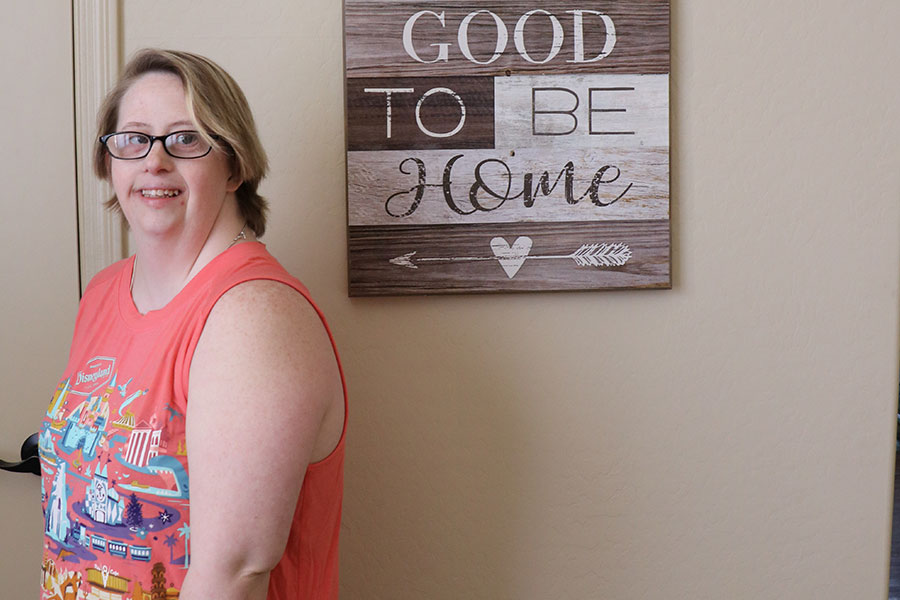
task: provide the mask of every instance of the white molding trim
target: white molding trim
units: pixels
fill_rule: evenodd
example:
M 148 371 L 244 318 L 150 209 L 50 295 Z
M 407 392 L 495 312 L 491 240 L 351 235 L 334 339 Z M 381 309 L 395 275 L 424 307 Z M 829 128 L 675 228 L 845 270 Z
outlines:
M 96 144 L 96 112 L 106 94 L 116 82 L 119 74 L 119 0 L 73 0 L 74 72 L 77 192 L 79 235 L 79 262 L 82 291 L 93 276 L 111 263 L 124 257 L 126 249 L 125 230 L 121 217 L 105 208 L 103 204 L 112 194 L 112 188 L 93 174 L 92 157 Z

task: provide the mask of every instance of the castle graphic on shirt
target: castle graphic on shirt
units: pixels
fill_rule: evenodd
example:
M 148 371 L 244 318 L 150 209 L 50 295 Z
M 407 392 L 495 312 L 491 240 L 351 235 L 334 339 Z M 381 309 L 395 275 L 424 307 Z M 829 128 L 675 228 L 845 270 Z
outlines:
M 116 368 L 116 358 L 97 356 L 61 382 L 52 397 L 39 436 L 39 453 L 43 472 L 41 484 L 45 539 L 41 581 L 42 598 L 49 600 L 86 599 L 149 600 L 178 598 L 179 591 L 171 584 L 173 573 L 189 568 L 190 526 L 185 520 L 189 495 L 185 450 L 183 415 L 167 404 L 158 406 L 150 389 L 135 389 L 136 376 L 123 381 Z

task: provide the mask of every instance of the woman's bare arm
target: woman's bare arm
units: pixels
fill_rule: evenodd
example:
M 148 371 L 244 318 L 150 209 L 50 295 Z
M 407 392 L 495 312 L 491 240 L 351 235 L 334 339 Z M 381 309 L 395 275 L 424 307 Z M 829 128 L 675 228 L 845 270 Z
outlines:
M 191 521 L 190 566 L 182 591 L 181 600 L 265 600 L 268 575 L 283 554 L 307 464 L 325 457 L 339 440 L 343 419 L 343 391 L 333 350 L 320 319 L 308 302 L 291 287 L 272 281 L 250 281 L 234 288 L 220 298 L 209 317 L 191 363 L 186 430 L 190 480 Z

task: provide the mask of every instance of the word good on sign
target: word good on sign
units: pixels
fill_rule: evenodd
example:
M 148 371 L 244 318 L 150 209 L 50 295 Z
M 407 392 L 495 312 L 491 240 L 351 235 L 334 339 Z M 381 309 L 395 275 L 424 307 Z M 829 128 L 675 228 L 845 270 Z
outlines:
M 453 5 L 436 1 L 345 0 L 349 288 L 351 296 L 378 295 L 670 287 L 669 179 L 669 0 L 611 0 L 586 6 L 555 0 L 536 6 L 513 0 Z
M 507 49 L 509 38 L 509 31 L 503 19 L 494 12 L 484 9 L 467 13 L 458 25 L 457 40 L 459 50 L 468 61 L 478 64 L 490 64 L 498 60 Z M 531 64 L 547 64 L 559 54 L 565 39 L 564 29 L 558 17 L 551 12 L 541 9 L 535 9 L 521 15 L 515 23 L 513 34 L 515 49 L 522 58 Z M 616 42 L 615 25 L 610 16 L 594 10 L 577 9 L 565 11 L 572 15 L 573 56 L 568 62 L 577 63 L 590 63 L 598 61 L 611 54 Z M 424 64 L 449 61 L 451 43 L 446 42 L 429 44 L 437 50 L 437 55 L 429 61 L 419 56 L 413 44 L 414 27 L 420 18 L 428 16 L 436 19 L 443 29 L 447 24 L 446 13 L 423 10 L 408 17 L 403 29 L 403 48 L 412 59 Z M 552 43 L 546 56 L 541 59 L 534 58 L 528 51 L 525 38 L 525 29 L 529 19 L 538 14 L 548 19 L 552 27 Z M 469 29 L 475 19 L 480 16 L 486 16 L 491 18 L 495 27 L 494 47 L 492 56 L 484 60 L 480 60 L 473 55 L 469 40 Z M 599 54 L 589 58 L 585 58 L 584 33 L 585 14 L 591 15 L 601 20 L 605 31 L 605 42 Z

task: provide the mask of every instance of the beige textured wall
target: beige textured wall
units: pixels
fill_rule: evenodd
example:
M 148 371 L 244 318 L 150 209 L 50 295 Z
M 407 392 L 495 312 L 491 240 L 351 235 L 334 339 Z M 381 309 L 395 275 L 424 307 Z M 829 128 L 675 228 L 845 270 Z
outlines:
M 673 9 L 672 163 L 674 290 L 660 291 L 348 300 L 346 296 L 341 5 L 333 0 L 231 2 L 122 0 L 124 51 L 153 43 L 204 52 L 222 63 L 241 81 L 254 107 L 274 168 L 264 190 L 274 204 L 269 246 L 312 290 L 328 313 L 341 346 L 352 394 L 342 555 L 343 599 L 510 599 L 885 598 L 898 361 L 898 275 L 900 271 L 900 70 L 899 3 L 878 0 L 777 3 L 675 2 Z

